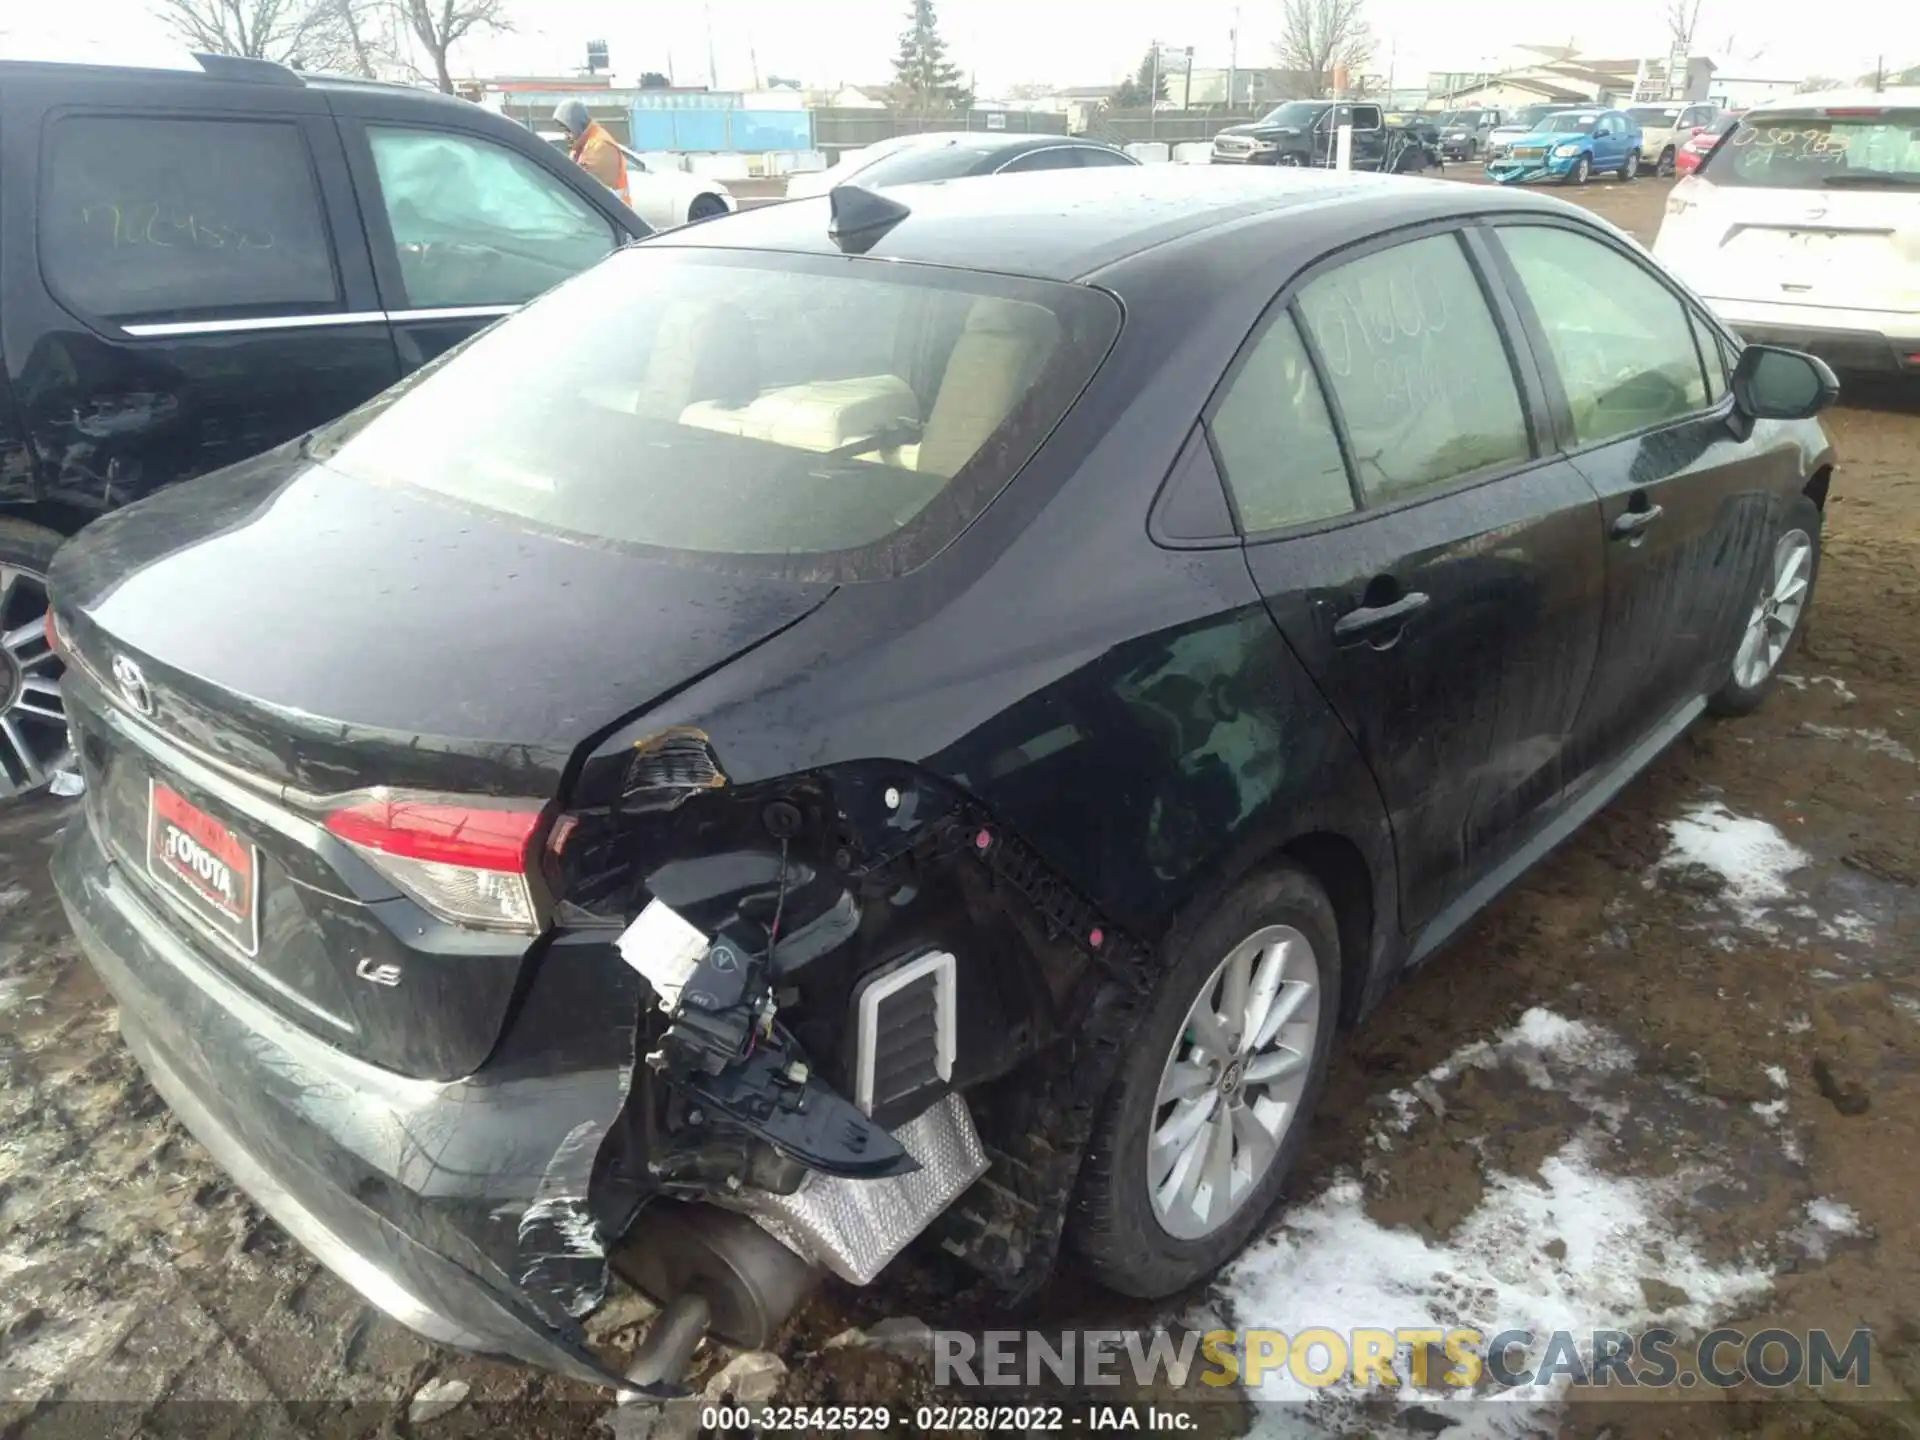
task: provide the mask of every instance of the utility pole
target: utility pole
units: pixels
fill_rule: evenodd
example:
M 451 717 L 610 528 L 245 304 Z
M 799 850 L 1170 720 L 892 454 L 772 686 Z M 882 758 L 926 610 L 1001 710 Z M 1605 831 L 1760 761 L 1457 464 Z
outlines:
M 1876 65 L 1874 87 L 1875 92 L 1878 93 L 1884 90 L 1884 55 L 1876 56 Z
M 708 85 L 710 90 L 718 91 L 717 71 L 710 5 L 703 5 L 709 67 L 708 76 Z
M 1241 10 L 1237 5 L 1234 10 L 1234 21 L 1229 33 L 1230 43 L 1230 57 L 1229 76 L 1226 97 L 1227 108 L 1230 112 L 1237 108 L 1237 52 Z
M 1160 43 L 1156 38 L 1152 45 L 1152 79 L 1148 94 L 1149 106 L 1149 136 L 1150 142 L 1157 133 L 1157 104 L 1160 79 Z

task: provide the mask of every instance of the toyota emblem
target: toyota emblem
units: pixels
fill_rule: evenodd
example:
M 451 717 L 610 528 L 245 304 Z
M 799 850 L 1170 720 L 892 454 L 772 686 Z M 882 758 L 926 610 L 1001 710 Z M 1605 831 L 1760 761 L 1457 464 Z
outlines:
M 152 717 L 154 711 L 154 699 L 143 672 L 136 663 L 124 656 L 114 656 L 111 668 L 113 677 L 123 697 L 142 716 Z

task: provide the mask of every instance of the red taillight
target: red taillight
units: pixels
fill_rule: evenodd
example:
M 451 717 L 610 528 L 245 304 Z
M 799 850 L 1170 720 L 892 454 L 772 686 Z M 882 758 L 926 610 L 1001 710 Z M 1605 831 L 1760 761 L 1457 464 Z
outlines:
M 328 830 L 345 841 L 403 859 L 495 871 L 525 873 L 528 844 L 539 819 L 538 809 L 507 809 L 384 797 L 331 812 L 324 821 Z
M 364 861 L 433 914 L 461 926 L 535 934 L 541 926 L 528 879 L 528 851 L 542 812 L 536 805 L 498 807 L 459 802 L 388 796 L 352 804 L 328 813 L 324 823 L 332 834 L 353 846 Z
M 1871 117 L 1884 115 L 1888 112 L 1885 107 L 1828 107 L 1820 112 L 1829 117 Z

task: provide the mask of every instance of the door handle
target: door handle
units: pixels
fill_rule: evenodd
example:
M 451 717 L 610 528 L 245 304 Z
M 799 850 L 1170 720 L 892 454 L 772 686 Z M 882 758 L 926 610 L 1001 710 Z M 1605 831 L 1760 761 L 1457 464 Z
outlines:
M 1340 617 L 1332 628 L 1336 643 L 1351 644 L 1362 642 L 1389 630 L 1396 630 L 1429 603 L 1429 596 L 1422 592 L 1409 592 L 1393 602 L 1379 606 L 1361 606 Z
M 1614 520 L 1611 527 L 1611 536 L 1616 539 L 1631 539 L 1639 536 L 1662 517 L 1664 508 L 1656 504 L 1645 509 L 1625 511 Z

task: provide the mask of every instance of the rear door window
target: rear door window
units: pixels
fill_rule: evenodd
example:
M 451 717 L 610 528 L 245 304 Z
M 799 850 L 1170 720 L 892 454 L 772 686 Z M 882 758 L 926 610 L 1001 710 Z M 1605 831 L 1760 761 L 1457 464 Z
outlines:
M 1349 513 L 1355 507 L 1348 474 L 1326 403 L 1292 313 L 1281 312 L 1246 353 L 1211 421 L 1210 432 L 1243 531 L 1253 535 Z
M 1829 112 L 1796 116 L 1774 114 L 1744 119 L 1704 163 L 1701 173 L 1718 186 L 1791 189 L 1854 188 L 1910 191 L 1920 195 L 1920 108 L 1888 108 L 1841 114 Z
M 1297 304 L 1325 367 L 1361 487 L 1370 504 L 1391 503 L 1488 467 L 1530 458 L 1531 446 L 1518 388 L 1502 336 L 1457 236 L 1447 234 L 1412 241 L 1367 255 L 1309 281 Z
M 123 322 L 315 313 L 340 307 L 341 289 L 315 171 L 305 139 L 296 122 L 71 115 L 54 120 L 47 132 L 38 236 L 42 268 L 51 289 L 87 316 Z
M 398 259 L 406 305 L 415 308 L 516 305 L 602 260 L 618 243 L 612 222 L 557 177 L 510 148 L 459 132 L 413 128 L 368 126 L 367 134 Z

